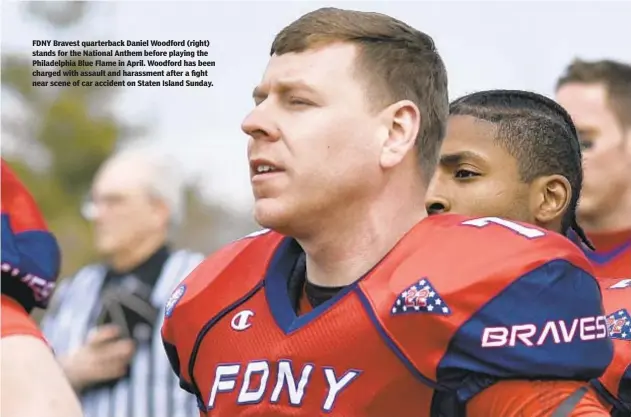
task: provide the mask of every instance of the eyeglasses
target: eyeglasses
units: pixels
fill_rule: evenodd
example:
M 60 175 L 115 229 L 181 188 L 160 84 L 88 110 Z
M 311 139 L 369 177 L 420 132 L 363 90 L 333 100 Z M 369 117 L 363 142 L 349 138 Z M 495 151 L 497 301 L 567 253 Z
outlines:
M 108 195 L 103 195 L 96 198 L 92 196 L 87 196 L 81 204 L 80 211 L 83 217 L 88 220 L 94 220 L 98 208 L 113 209 L 123 204 L 130 197 L 122 194 L 110 194 Z
M 138 197 L 136 194 L 122 194 L 114 193 L 112 194 L 104 194 L 96 197 L 91 195 L 86 196 L 83 201 L 80 208 L 81 215 L 87 220 L 93 221 L 96 216 L 97 210 L 101 209 L 108 210 L 115 210 L 124 205 L 131 199 Z M 151 194 L 140 196 L 143 198 L 148 198 L 152 201 L 159 201 L 159 198 Z

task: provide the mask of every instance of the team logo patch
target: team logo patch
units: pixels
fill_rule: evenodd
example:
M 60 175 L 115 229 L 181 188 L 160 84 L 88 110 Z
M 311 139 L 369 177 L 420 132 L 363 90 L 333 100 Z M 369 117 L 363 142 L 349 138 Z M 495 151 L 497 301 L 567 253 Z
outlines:
M 631 341 L 631 317 L 626 309 L 621 309 L 607 316 L 607 325 L 608 331 L 610 338 L 620 340 Z
M 247 310 L 243 310 L 238 313 L 234 315 L 231 321 L 231 325 L 234 330 L 241 331 L 245 330 L 252 326 L 252 324 L 250 320 L 253 315 L 254 317 L 254 312 Z
M 392 315 L 411 313 L 430 313 L 442 315 L 447 315 L 451 314 L 451 310 L 441 298 L 427 278 L 423 278 L 416 283 L 409 287 L 400 294 L 393 305 L 391 311 Z
M 166 304 L 165 309 L 165 315 L 167 318 L 171 316 L 174 309 L 177 304 L 183 296 L 186 290 L 186 285 L 182 284 L 182 285 L 178 286 L 172 294 Z

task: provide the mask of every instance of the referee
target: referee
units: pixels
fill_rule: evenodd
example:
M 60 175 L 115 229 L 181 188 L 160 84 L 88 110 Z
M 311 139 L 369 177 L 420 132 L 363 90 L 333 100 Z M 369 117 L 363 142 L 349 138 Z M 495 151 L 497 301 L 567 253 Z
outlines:
M 171 369 L 162 345 L 160 331 L 166 302 L 176 285 L 203 260 L 203 255 L 183 250 L 173 251 L 168 244 L 169 233 L 181 218 L 183 201 L 182 188 L 168 161 L 146 150 L 128 150 L 111 158 L 100 169 L 93 183 L 90 201 L 83 212 L 93 222 L 96 248 L 104 262 L 84 267 L 73 277 L 64 281 L 56 292 L 48 313 L 42 323 L 42 328 L 53 348 L 72 386 L 79 393 L 85 417 L 189 417 L 198 414 L 195 398 L 181 389 Z

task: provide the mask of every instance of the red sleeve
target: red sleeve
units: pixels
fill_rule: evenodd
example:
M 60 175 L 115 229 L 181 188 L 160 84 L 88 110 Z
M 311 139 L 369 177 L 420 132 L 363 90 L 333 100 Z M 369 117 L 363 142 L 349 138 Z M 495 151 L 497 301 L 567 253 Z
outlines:
M 587 381 L 603 374 L 613 355 L 613 346 L 608 338 L 600 288 L 589 263 L 579 248 L 562 235 L 498 218 L 471 219 L 459 216 L 442 215 L 430 217 L 422 221 L 417 235 L 409 234 L 409 244 L 415 246 L 415 253 L 400 255 L 394 251 L 389 255 L 389 262 L 379 265 L 388 281 L 364 280 L 358 285 L 368 296 L 372 308 L 376 310 L 388 341 L 398 350 L 401 358 L 428 380 L 451 389 L 458 389 L 460 400 L 467 400 L 495 380 L 568 380 Z
M 188 367 L 190 359 L 193 353 L 197 337 L 207 323 L 209 317 L 215 317 L 234 300 L 238 299 L 243 295 L 242 288 L 249 285 L 255 286 L 257 282 L 249 283 L 245 276 L 255 276 L 257 280 L 261 280 L 262 274 L 250 274 L 253 265 L 264 264 L 263 260 L 273 251 L 282 236 L 275 233 L 270 233 L 268 229 L 249 235 L 226 246 L 214 253 L 193 270 L 173 292 L 165 307 L 165 315 L 161 330 L 163 344 L 173 370 L 180 380 L 180 386 L 191 393 L 194 389 Z M 241 277 L 239 279 L 220 280 L 216 278 L 222 274 Z M 216 294 L 221 294 L 221 300 L 217 300 Z M 217 301 L 209 303 L 208 299 Z M 251 255 L 253 251 L 257 255 Z
M 1 336 L 2 338 L 14 335 L 30 335 L 45 341 L 44 337 L 36 324 L 21 305 L 16 301 L 2 293 L 1 298 Z
M 2 293 L 7 295 L 16 300 L 29 312 L 35 307 L 46 308 L 55 286 L 59 274 L 61 259 L 60 248 L 56 239 L 53 234 L 49 232 L 41 213 L 32 195 L 14 174 L 6 163 L 0 159 L 1 171 L 1 197 L 0 202 L 1 210 L 1 247 Z
M 2 213 L 9 213 L 11 228 L 16 233 L 33 230 L 47 230 L 47 226 L 43 217 L 34 199 L 30 193 L 5 162 L 2 160 L 1 165 L 2 184 L 0 204 Z
M 600 283 L 603 290 L 603 300 L 607 316 L 608 333 L 613 342 L 614 348 L 614 357 L 604 374 L 598 379 L 604 388 L 627 408 L 631 413 L 631 279 L 602 279 Z
M 551 417 L 557 409 L 564 401 L 581 387 L 586 386 L 586 382 L 564 381 L 503 381 L 495 384 L 473 397 L 467 404 L 467 417 Z M 596 393 L 590 387 L 585 394 L 569 414 L 562 414 L 567 417 L 609 417 L 610 413 L 601 403 Z

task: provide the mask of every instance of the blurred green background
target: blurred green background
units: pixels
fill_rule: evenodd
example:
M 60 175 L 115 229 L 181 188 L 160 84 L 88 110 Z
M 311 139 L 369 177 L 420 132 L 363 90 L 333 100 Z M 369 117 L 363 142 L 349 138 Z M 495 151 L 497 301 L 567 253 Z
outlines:
M 51 229 L 59 240 L 63 253 L 62 277 L 70 275 L 86 264 L 97 260 L 93 250 L 89 223 L 81 216 L 80 207 L 89 190 L 92 179 L 100 164 L 120 145 L 151 138 L 151 125 L 126 125 L 115 117 L 112 107 L 112 100 L 119 91 L 115 88 L 92 87 L 68 88 L 55 87 L 39 88 L 32 86 L 34 80 L 32 59 L 65 59 L 58 57 L 30 57 L 30 51 L 22 54 L 2 54 L 2 88 L 17 96 L 27 110 L 25 117 L 19 118 L 2 113 L 2 132 L 14 138 L 8 150 L 2 142 L 2 155 L 28 187 L 40 206 Z M 257 229 L 250 216 L 234 213 L 217 202 L 202 200 L 196 179 L 189 179 L 186 188 L 188 205 L 183 228 L 179 232 L 174 243 L 176 247 L 187 247 L 207 254 L 229 241 Z M 63 2 L 63 6 L 49 7 L 50 2 L 24 2 L 24 13 L 61 33 L 79 23 L 90 9 L 91 2 Z M 64 77 L 74 81 L 80 77 Z M 81 57 L 86 60 L 95 58 Z

